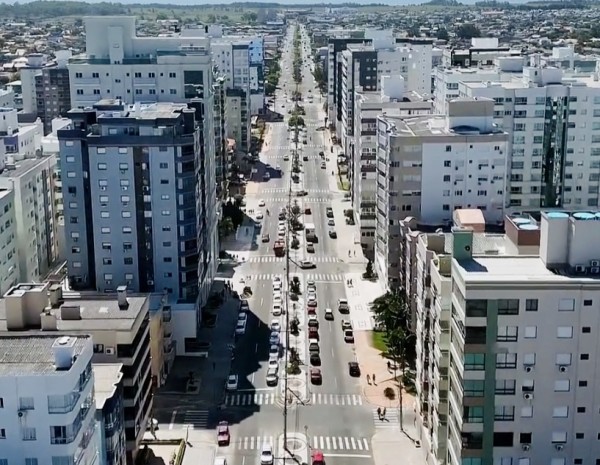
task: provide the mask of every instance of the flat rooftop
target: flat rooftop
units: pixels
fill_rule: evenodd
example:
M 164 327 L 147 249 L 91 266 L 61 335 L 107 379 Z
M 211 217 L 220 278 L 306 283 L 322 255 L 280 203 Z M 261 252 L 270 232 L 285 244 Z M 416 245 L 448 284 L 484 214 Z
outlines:
M 183 103 L 159 102 L 145 105 L 125 105 L 123 109 L 117 109 L 113 110 L 107 109 L 98 109 L 98 123 L 107 123 L 109 119 L 122 118 L 129 118 L 139 120 L 176 119 L 180 117 L 181 111 L 188 108 L 187 104 Z M 115 100 L 109 100 L 105 99 L 98 102 L 97 106 L 110 105 L 119 105 L 121 101 Z
M 120 363 L 93 363 L 92 367 L 94 375 L 94 385 L 96 408 L 98 409 L 102 409 L 106 400 L 111 398 L 115 392 L 118 384 L 121 380 L 123 376 L 122 369 L 123 365 Z
M 52 335 L 20 336 L 0 336 L 0 376 L 6 377 L 11 376 L 34 375 L 34 374 L 45 375 L 54 373 L 59 374 L 66 370 L 57 370 L 55 364 L 54 353 L 52 347 L 56 340 L 61 336 L 54 333 Z M 74 338 L 73 355 L 76 356 L 82 354 L 85 347 L 91 336 L 83 335 L 69 335 L 70 338 Z
M 20 160 L 16 160 L 14 166 L 16 167 L 13 169 L 9 169 L 5 168 L 0 174 L 0 177 L 5 178 L 17 178 L 22 176 L 26 174 L 30 171 L 36 169 L 38 166 L 47 162 L 49 157 L 44 157 L 40 158 L 27 158 Z
M 505 134 L 502 130 L 496 128 L 494 131 L 486 132 L 480 132 L 476 127 L 470 128 L 463 127 L 464 131 L 459 128 L 447 128 L 446 119 L 446 115 L 426 115 L 410 117 L 394 115 L 385 113 L 384 119 L 393 121 L 396 127 L 396 131 L 395 135 L 404 136 L 418 136 L 422 137 L 431 136 L 452 136 L 463 137 L 467 135 L 473 137 L 479 136 L 484 137 L 495 136 Z

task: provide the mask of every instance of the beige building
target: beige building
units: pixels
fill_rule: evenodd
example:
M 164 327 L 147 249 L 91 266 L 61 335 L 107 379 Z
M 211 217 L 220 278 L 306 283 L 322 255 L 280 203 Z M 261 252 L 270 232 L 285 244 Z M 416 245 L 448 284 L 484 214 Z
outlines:
M 0 334 L 14 333 L 67 332 L 71 334 L 91 334 L 93 338 L 93 363 L 122 363 L 123 369 L 125 427 L 128 464 L 134 459 L 146 429 L 146 425 L 152 411 L 153 399 L 153 380 L 152 376 L 150 327 L 155 326 L 154 321 L 161 318 L 162 300 L 160 296 L 155 299 L 150 295 L 142 294 L 128 295 L 124 286 L 118 289 L 117 295 L 92 292 L 78 292 L 64 291 L 60 285 L 47 283 L 24 283 L 12 287 L 0 301 Z M 164 340 L 153 342 L 164 348 Z M 163 376 L 158 372 L 157 377 Z

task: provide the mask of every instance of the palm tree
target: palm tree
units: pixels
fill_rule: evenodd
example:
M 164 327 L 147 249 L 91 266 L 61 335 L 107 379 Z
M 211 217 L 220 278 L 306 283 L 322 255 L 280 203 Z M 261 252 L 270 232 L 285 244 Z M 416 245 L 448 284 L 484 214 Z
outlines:
M 371 307 L 374 313 L 376 322 L 384 327 L 387 348 L 387 352 L 391 359 L 400 364 L 399 399 L 399 414 L 400 428 L 403 429 L 403 413 L 402 396 L 404 375 L 409 359 L 414 352 L 415 339 L 409 328 L 410 318 L 410 313 L 409 308 L 403 295 L 398 292 L 388 292 L 374 300 Z M 397 379 L 395 372 L 393 376 Z

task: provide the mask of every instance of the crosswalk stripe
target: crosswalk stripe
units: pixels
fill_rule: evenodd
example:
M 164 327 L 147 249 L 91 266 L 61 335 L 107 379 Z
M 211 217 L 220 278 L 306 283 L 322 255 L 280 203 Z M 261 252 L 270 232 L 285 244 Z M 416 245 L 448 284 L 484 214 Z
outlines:
M 363 442 L 360 440 L 357 441 L 358 449 L 362 451 L 363 449 Z
M 359 437 L 347 437 L 325 436 L 313 436 L 309 440 L 309 446 L 314 449 L 327 450 L 363 450 L 368 451 L 369 449 L 368 439 Z
M 350 448 L 349 447 L 349 442 L 347 437 L 344 438 L 345 442 L 346 449 Z
M 331 440 L 332 438 L 332 443 L 333 449 L 337 449 L 337 442 L 336 437 L 332 437 Z
M 349 438 L 351 439 L 351 445 L 353 450 L 357 449 L 356 448 L 356 445 L 354 437 Z
M 330 437 L 326 437 L 326 449 L 330 449 Z
M 363 438 L 364 446 L 364 450 L 369 450 L 369 446 L 368 442 L 366 438 Z

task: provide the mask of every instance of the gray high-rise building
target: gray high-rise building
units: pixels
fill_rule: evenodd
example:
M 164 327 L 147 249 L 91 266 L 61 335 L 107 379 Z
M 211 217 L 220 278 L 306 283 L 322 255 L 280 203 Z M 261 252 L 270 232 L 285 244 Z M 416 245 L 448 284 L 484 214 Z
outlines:
M 90 288 L 106 292 L 125 284 L 132 291 L 168 293 L 171 302 L 203 304 L 215 273 L 218 254 L 217 231 L 214 130 L 212 115 L 204 113 L 205 107 L 212 113 L 212 94 L 207 92 L 202 99 L 192 99 L 189 104 L 160 103 L 126 105 L 117 100 L 102 100 L 91 108 L 72 110 L 69 114 L 73 124 L 59 132 L 65 213 L 66 255 L 70 282 L 74 288 Z

